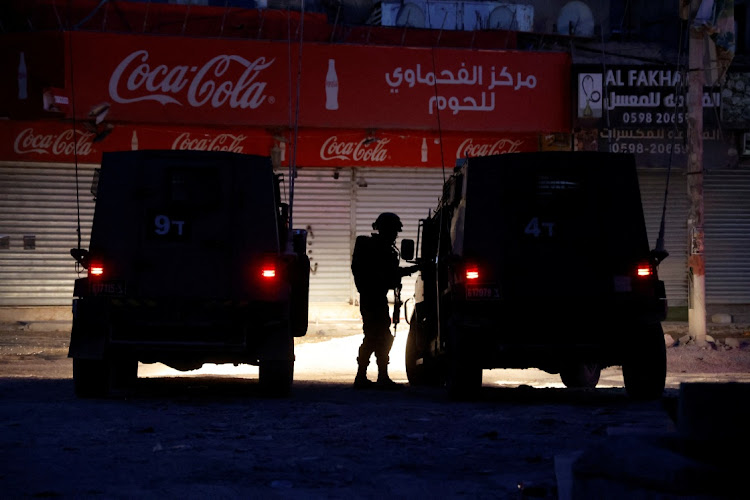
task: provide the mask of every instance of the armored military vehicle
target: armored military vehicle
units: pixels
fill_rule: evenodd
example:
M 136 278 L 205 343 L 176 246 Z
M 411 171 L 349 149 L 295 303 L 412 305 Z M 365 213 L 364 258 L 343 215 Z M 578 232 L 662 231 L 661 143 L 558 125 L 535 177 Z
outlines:
M 592 152 L 540 152 L 497 155 L 464 159 L 445 184 L 441 200 L 434 213 L 420 223 L 417 261 L 421 264 L 406 350 L 406 370 L 411 385 L 446 384 L 454 396 L 467 395 L 482 385 L 482 370 L 497 368 L 536 368 L 559 375 L 568 388 L 594 388 L 604 367 L 622 366 L 626 392 L 634 398 L 653 399 L 663 394 L 666 372 L 666 353 L 661 322 L 666 316 L 666 291 L 656 272 L 658 264 L 668 253 L 650 249 L 633 155 Z
M 306 231 L 289 228 L 289 206 L 281 200 L 282 175 L 274 174 L 270 158 L 224 152 L 182 151 L 131 151 L 105 153 L 91 188 L 96 200 L 89 247 L 70 250 L 87 275 L 75 281 L 72 328 L 69 355 L 73 360 L 74 391 L 81 397 L 105 396 L 111 388 L 124 387 L 136 380 L 138 363 L 162 363 L 179 370 L 193 370 L 208 362 L 259 365 L 259 385 L 270 395 L 286 395 L 292 386 L 294 363 L 294 338 L 307 334 L 309 261 L 305 253 Z

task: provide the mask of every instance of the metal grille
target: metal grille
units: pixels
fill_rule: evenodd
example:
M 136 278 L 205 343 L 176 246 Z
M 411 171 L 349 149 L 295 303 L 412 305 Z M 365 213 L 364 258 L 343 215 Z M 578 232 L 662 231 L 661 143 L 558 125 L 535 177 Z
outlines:
M 78 276 L 75 269 L 75 262 L 70 255 L 70 249 L 78 246 L 77 222 L 78 212 L 76 201 L 76 168 L 69 164 L 41 163 L 20 163 L 0 162 L 0 240 L 8 243 L 0 246 L 0 306 L 58 306 L 71 305 L 74 281 Z M 90 189 L 93 172 L 98 165 L 79 165 L 78 172 L 82 247 L 88 248 L 94 204 Z
M 350 268 L 351 252 L 350 248 L 351 230 L 351 169 L 311 168 L 299 168 L 294 188 L 293 224 L 295 228 L 307 229 L 307 254 L 310 259 L 311 270 L 310 281 L 310 302 L 350 303 L 351 299 L 350 287 L 351 273 Z
M 688 290 L 687 273 L 687 245 L 686 224 L 689 206 L 686 191 L 686 182 L 684 169 L 672 169 L 670 176 L 665 223 L 665 247 L 670 256 L 659 265 L 659 277 L 665 282 L 667 299 L 670 307 L 687 305 Z M 641 169 L 639 173 L 640 189 L 650 248 L 655 247 L 660 228 L 667 176 L 667 169 Z
M 706 280 L 706 304 L 750 304 L 750 169 L 731 170 L 709 171 L 704 175 L 704 213 Z

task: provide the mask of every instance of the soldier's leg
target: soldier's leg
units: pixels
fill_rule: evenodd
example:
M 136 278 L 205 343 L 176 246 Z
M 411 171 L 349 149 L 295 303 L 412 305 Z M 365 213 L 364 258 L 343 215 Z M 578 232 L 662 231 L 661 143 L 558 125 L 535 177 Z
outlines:
M 379 387 L 387 389 L 396 389 L 402 386 L 396 383 L 391 380 L 388 374 L 389 354 L 395 339 L 391 333 L 390 328 L 390 318 L 389 316 L 387 325 L 383 321 L 383 326 L 380 331 L 378 337 L 378 342 L 375 350 L 375 354 L 377 362 L 378 372 L 378 377 L 377 382 Z
M 370 358 L 375 351 L 377 345 L 378 319 L 377 308 L 374 310 L 370 304 L 362 302 L 360 308 L 363 321 L 363 331 L 364 337 L 362 343 L 359 348 L 357 360 L 358 364 L 358 369 L 354 384 L 355 388 L 367 388 L 373 384 L 367 377 L 367 370 Z

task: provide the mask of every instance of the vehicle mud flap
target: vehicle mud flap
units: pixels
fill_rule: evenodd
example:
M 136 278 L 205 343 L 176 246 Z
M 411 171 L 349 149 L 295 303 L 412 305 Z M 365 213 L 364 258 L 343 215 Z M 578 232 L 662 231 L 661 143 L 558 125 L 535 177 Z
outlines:
M 633 332 L 634 344 L 630 346 L 622 367 L 625 389 L 629 397 L 640 400 L 656 400 L 662 397 L 666 381 L 667 362 L 666 357 L 666 344 L 661 323 L 638 325 L 632 327 L 638 331 Z
M 298 256 L 294 269 L 290 300 L 290 312 L 291 330 L 294 337 L 300 337 L 305 336 L 308 328 L 309 306 L 309 284 L 310 262 L 308 256 L 303 254 Z
M 405 368 L 410 385 L 415 386 L 438 386 L 442 381 L 442 377 L 438 367 L 437 360 L 431 357 L 426 345 L 428 341 L 425 337 L 426 334 L 423 327 L 419 323 L 416 313 L 413 313 L 410 322 L 410 326 L 407 338 L 405 350 Z
M 74 299 L 73 304 L 73 318 L 68 357 L 93 360 L 102 360 L 106 351 L 108 327 L 106 319 L 106 313 L 99 307 L 80 299 Z
M 271 397 L 282 397 L 290 394 L 293 378 L 295 357 L 294 352 L 294 339 L 285 328 L 269 334 L 261 351 L 259 362 L 259 382 L 262 394 Z
M 446 385 L 449 395 L 452 399 L 463 400 L 471 399 L 477 396 L 482 384 L 482 369 L 472 348 L 471 341 L 457 324 L 450 324 L 448 337 Z

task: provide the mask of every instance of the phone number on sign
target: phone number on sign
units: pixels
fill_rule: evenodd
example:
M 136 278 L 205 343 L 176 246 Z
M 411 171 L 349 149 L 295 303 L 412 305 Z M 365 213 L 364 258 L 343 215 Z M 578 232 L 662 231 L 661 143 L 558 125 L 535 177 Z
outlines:
M 678 154 L 687 154 L 687 146 L 680 143 L 671 144 L 667 143 L 613 143 L 609 145 L 609 151 L 615 153 L 660 154 L 667 154 L 671 153 Z
M 687 122 L 687 115 L 684 113 L 662 112 L 628 112 L 622 114 L 621 119 L 623 123 L 631 125 L 636 124 L 682 124 Z

